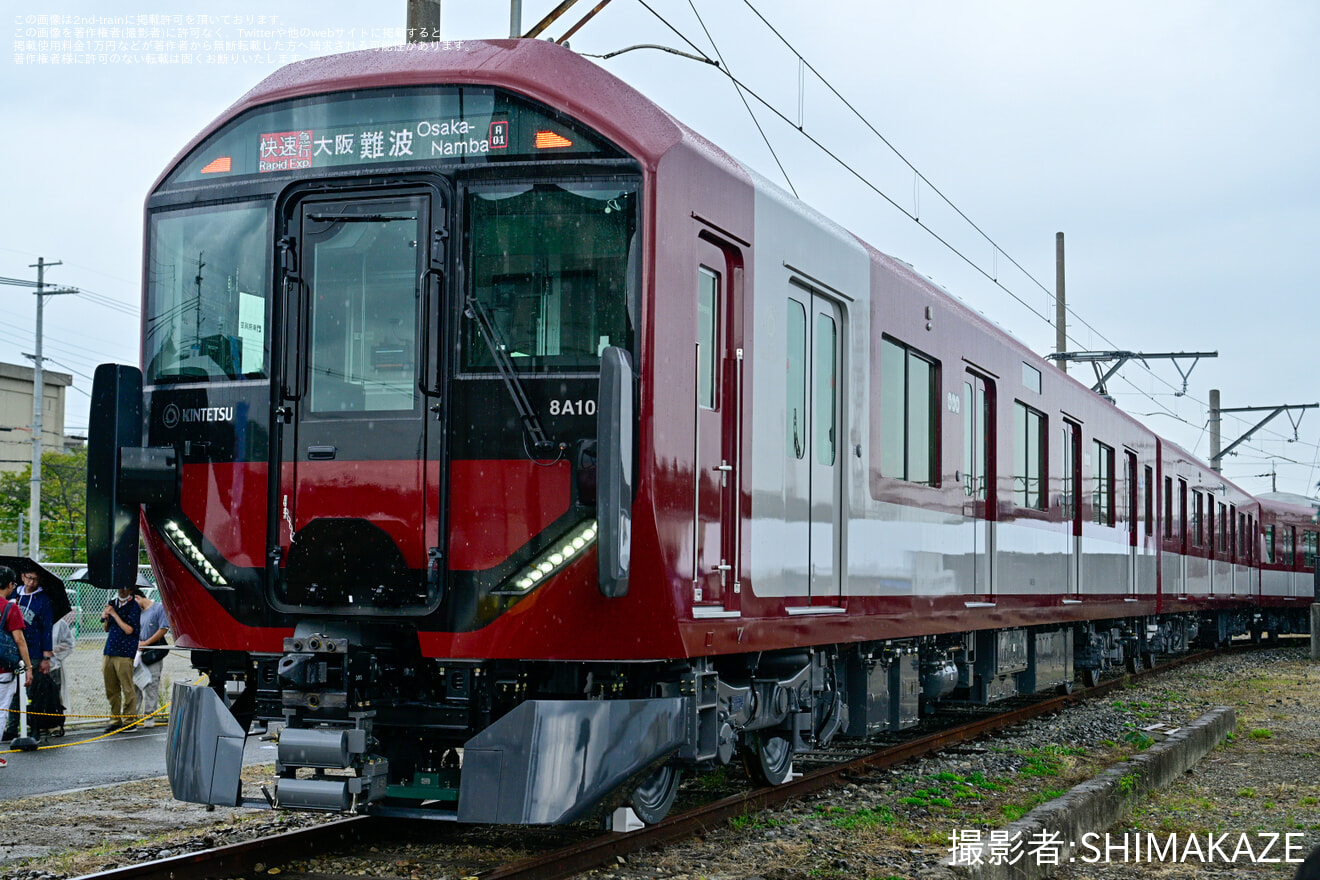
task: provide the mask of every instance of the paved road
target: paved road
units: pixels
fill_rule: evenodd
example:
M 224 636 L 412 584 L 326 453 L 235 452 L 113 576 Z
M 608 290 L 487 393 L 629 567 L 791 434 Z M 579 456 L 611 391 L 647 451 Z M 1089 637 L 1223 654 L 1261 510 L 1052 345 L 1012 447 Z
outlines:
M 149 729 L 136 729 L 88 742 L 83 741 L 102 735 L 101 727 L 79 732 L 71 728 L 64 738 L 50 739 L 51 747 L 32 752 L 11 752 L 0 749 L 0 755 L 8 760 L 10 766 L 0 771 L 0 801 L 49 792 L 58 792 L 165 775 L 166 725 Z M 274 745 L 252 734 L 246 741 L 244 763 L 273 763 L 275 759 Z

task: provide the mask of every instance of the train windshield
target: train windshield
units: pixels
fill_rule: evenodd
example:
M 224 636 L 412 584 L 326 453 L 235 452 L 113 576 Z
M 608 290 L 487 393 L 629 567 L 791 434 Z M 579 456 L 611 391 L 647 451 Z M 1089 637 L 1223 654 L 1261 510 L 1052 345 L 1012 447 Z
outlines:
M 147 268 L 145 331 L 146 381 L 157 383 L 188 382 L 224 379 L 253 379 L 267 377 L 268 339 L 266 324 L 269 285 L 268 207 L 251 203 L 157 213 L 152 217 Z
M 610 345 L 631 348 L 632 319 L 630 290 L 637 253 L 637 188 L 634 181 L 581 181 L 487 186 L 470 189 L 465 206 L 468 229 L 470 294 L 486 312 L 496 339 L 485 341 L 474 321 L 465 322 L 462 367 L 471 373 L 495 370 L 491 344 L 501 346 L 518 372 L 598 371 L 601 352 Z

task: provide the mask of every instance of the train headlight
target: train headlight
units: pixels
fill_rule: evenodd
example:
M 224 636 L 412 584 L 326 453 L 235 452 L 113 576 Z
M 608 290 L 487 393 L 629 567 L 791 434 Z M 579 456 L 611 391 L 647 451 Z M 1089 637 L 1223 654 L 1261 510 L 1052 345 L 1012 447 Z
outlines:
M 595 520 L 589 520 L 579 525 L 565 537 L 533 559 L 530 563 L 496 590 L 496 594 L 524 594 L 578 557 L 594 543 L 598 529 Z
M 200 548 L 194 543 L 183 528 L 173 521 L 166 521 L 164 528 L 166 536 L 174 546 L 179 555 L 189 561 L 197 572 L 213 586 L 227 586 L 227 581 L 207 558 Z

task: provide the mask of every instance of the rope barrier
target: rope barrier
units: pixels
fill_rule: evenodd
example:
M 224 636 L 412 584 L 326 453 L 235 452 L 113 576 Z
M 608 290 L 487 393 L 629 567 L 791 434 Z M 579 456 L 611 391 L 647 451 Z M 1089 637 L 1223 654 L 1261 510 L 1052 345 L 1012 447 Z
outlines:
M 150 714 L 133 716 L 137 719 L 114 730 L 108 730 L 92 738 L 71 742 L 42 745 L 38 746 L 38 751 L 62 748 L 94 742 L 136 727 L 168 710 L 170 704 L 166 704 Z M 63 717 L 93 718 L 108 719 L 123 716 L 89 716 L 85 715 L 73 716 L 67 715 Z M 0 752 L 0 754 L 14 754 L 22 752 L 22 750 L 13 748 Z M 49 715 L 52 713 L 40 713 L 30 712 L 29 715 Z
M 167 703 L 151 713 L 142 715 L 134 715 L 135 720 L 113 730 L 107 730 L 91 738 L 70 742 L 40 745 L 37 750 L 50 750 L 91 743 L 140 726 L 145 722 L 167 712 L 171 704 Z M 105 720 L 121 718 L 126 716 L 100 715 L 73 715 L 64 713 L 61 717 Z M 42 713 L 29 711 L 27 716 L 60 717 L 57 713 Z M 18 754 L 24 750 L 11 748 L 0 752 L 0 754 Z M 203 675 L 191 682 L 195 687 L 208 677 Z M 6 708 L 0 711 L 17 714 L 14 710 Z

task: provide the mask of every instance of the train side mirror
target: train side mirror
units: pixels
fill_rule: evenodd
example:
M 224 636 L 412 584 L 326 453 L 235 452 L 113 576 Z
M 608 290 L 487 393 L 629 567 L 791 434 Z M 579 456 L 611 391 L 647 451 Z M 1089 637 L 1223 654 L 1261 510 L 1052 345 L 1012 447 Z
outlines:
M 634 379 L 630 357 L 626 351 L 617 347 L 606 347 L 602 353 L 598 405 L 596 502 L 598 529 L 597 537 L 599 588 L 604 596 L 614 598 L 626 596 L 629 588 L 635 423 L 634 406 Z
M 178 499 L 180 475 L 178 457 L 173 448 L 142 447 L 142 371 L 132 366 L 104 363 L 95 370 L 88 435 L 87 506 L 86 524 L 88 569 L 87 580 L 100 588 L 114 589 L 135 584 L 138 571 L 138 507 L 144 503 L 168 503 Z

